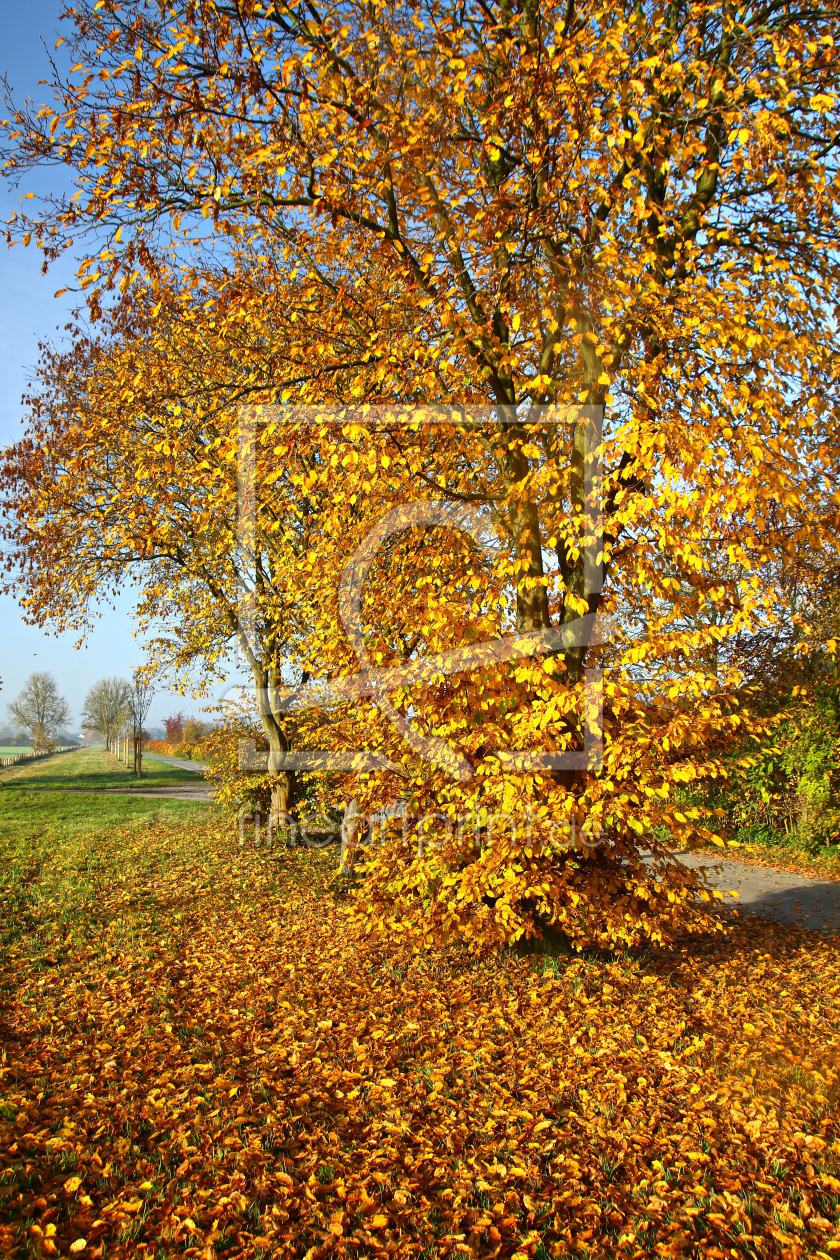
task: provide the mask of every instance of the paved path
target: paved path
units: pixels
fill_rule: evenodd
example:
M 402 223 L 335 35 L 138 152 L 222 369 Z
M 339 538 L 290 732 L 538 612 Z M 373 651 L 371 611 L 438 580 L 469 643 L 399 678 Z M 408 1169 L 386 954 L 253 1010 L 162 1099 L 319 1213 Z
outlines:
M 170 765 L 199 774 L 209 768 L 208 764 L 195 761 L 178 759 L 163 755 L 150 753 L 143 751 L 143 758 L 153 760 Z
M 702 854 L 680 854 L 679 859 L 685 866 L 706 868 L 713 886 L 724 892 L 738 892 L 738 898 L 726 897 L 726 904 L 783 921 L 796 923 L 806 928 L 840 933 L 840 881 L 777 870 L 773 868 L 756 866 L 726 858 L 718 859 Z

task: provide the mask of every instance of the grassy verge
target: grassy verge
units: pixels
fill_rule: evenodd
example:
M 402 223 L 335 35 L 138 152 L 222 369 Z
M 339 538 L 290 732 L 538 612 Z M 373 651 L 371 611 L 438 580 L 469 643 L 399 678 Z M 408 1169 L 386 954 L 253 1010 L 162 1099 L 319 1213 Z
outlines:
M 836 1126 L 840 1053 L 840 959 L 835 943 L 756 921 L 736 926 L 731 936 L 605 961 L 470 960 L 456 948 L 422 956 L 403 953 L 393 941 L 353 934 L 334 884 L 334 853 L 241 849 L 211 807 L 105 799 L 97 816 L 5 817 L 0 827 L 2 1059 L 0 1066 L 0 1255 L 118 1255 L 438 1257 L 834 1256 L 840 1249 L 840 1145 Z
M 201 783 L 202 775 L 143 758 L 143 775 L 139 780 L 121 761 L 100 747 L 59 754 L 0 769 L 0 784 L 34 788 L 63 789 L 123 788 L 123 789 L 178 785 L 188 783 L 194 786 Z

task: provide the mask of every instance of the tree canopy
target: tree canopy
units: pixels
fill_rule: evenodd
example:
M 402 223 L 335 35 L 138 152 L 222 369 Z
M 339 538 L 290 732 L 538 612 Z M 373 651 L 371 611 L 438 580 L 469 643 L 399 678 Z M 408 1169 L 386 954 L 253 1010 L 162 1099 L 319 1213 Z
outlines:
M 111 750 L 114 739 L 128 712 L 130 685 L 125 679 L 113 676 L 98 680 L 88 691 L 82 715 L 82 722 L 88 729 L 100 733 L 104 737 L 107 749 Z
M 417 835 L 388 824 L 368 851 L 362 913 L 427 941 L 456 935 L 478 948 L 559 928 L 577 943 L 631 941 L 676 929 L 692 902 L 693 877 L 669 863 L 674 845 L 721 840 L 718 815 L 691 795 L 696 784 L 728 776 L 725 749 L 740 732 L 762 730 L 749 654 L 789 623 L 795 652 L 834 652 L 833 628 L 789 600 L 791 574 L 804 557 L 823 574 L 837 561 L 838 70 L 832 9 L 771 4 L 288 4 L 98 3 L 77 6 L 68 17 L 75 67 L 50 108 L 11 110 L 6 169 L 21 181 L 38 162 L 64 163 L 76 180 L 72 198 L 18 216 L 9 239 L 37 240 L 49 261 L 71 244 L 88 251 L 79 273 L 97 329 L 60 355 L 34 401 L 33 432 L 4 459 L 12 557 L 34 618 L 84 620 L 87 597 L 130 569 L 143 575 L 142 615 L 169 625 L 170 659 L 217 665 L 235 640 L 250 662 L 281 816 L 293 808 L 295 744 L 335 755 L 371 751 L 377 764 L 345 763 L 340 789 L 370 813 L 398 803 L 424 820 Z M 241 548 L 241 473 L 248 464 L 254 533 Z M 475 655 L 477 643 L 519 636 L 515 657 Z M 47 574 L 28 565 L 36 542 L 56 559 Z M 71 520 L 79 533 L 74 556 L 62 555 Z M 595 726 L 604 738 L 598 757 L 588 755 Z M 282 668 L 300 687 L 284 695 Z M 665 864 L 653 875 L 642 849 Z
M 59 694 L 58 683 L 49 671 L 32 671 L 16 699 L 8 704 L 8 712 L 18 730 L 29 734 L 35 751 L 46 751 L 51 738 L 58 734 L 71 717 L 68 702 Z

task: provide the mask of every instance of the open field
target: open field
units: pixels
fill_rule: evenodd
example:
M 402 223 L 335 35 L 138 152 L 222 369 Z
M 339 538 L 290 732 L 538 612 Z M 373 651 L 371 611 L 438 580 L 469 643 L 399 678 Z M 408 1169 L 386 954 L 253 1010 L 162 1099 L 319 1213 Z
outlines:
M 400 950 L 397 932 L 360 938 L 334 882 L 335 853 L 240 848 L 213 808 L 106 797 L 30 796 L 4 791 L 0 846 L 3 917 L 2 987 L 4 1060 L 0 1074 L 0 1255 L 394 1257 L 832 1256 L 840 1253 L 840 1146 L 837 1127 L 840 1050 L 840 950 L 830 941 L 757 920 L 735 925 L 729 936 L 605 960 L 470 959 L 456 948 L 418 956 Z M 17 797 L 25 801 L 19 818 L 7 811 Z M 98 811 L 85 821 L 85 800 Z
M 120 761 L 102 748 L 93 748 L 60 754 L 0 769 L 0 785 L 12 784 L 33 788 L 66 789 L 122 788 L 167 786 L 200 781 L 200 775 L 152 760 L 143 759 L 143 772 L 140 780 Z
M 33 752 L 31 746 L 0 746 L 0 757 L 8 757 L 26 754 Z

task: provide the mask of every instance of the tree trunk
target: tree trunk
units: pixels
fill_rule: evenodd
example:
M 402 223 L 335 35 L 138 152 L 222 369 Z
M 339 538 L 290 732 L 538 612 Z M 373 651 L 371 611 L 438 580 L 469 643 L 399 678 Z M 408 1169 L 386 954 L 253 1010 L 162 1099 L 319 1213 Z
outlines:
M 283 769 L 285 758 L 285 749 L 278 746 L 278 740 L 272 738 L 273 732 L 269 732 L 270 751 L 268 758 L 268 770 L 272 780 L 270 809 L 269 814 L 269 827 L 272 835 L 279 830 L 285 830 L 289 824 L 289 817 L 293 801 L 294 776 L 292 772 Z
M 341 843 L 339 877 L 352 875 L 358 851 L 361 822 L 358 802 L 356 798 L 352 798 L 346 802 L 341 829 Z
M 549 608 L 544 578 L 541 531 L 538 506 L 532 499 L 523 498 L 511 505 L 509 523 L 518 568 L 517 591 L 517 631 L 521 633 L 548 628 L 550 624 Z M 529 462 L 523 454 L 507 449 L 501 459 L 501 467 L 507 481 L 512 485 L 524 482 L 529 472 Z
M 269 829 L 272 834 L 289 826 L 295 787 L 295 777 L 293 771 L 285 768 L 285 760 L 288 749 L 288 740 L 280 721 L 282 713 L 279 702 L 276 673 L 263 667 L 261 663 L 251 655 L 251 664 L 256 686 L 257 707 L 269 746 L 268 763 L 268 773 L 272 781 L 269 817 Z
M 527 939 L 522 937 L 513 944 L 512 951 L 517 957 L 526 957 L 535 955 L 550 957 L 565 957 L 574 956 L 575 951 L 569 937 L 559 929 L 548 923 L 540 922 L 542 934 L 540 938 L 532 937 Z
M 542 534 L 538 505 L 531 499 L 524 496 L 510 508 L 509 525 L 518 572 L 517 581 L 517 629 L 520 634 L 551 627 L 542 554 Z M 561 612 L 561 624 L 569 625 L 582 617 L 581 601 L 587 600 L 589 612 L 596 612 L 599 602 L 599 593 L 586 590 L 587 567 L 584 547 L 580 539 L 570 543 L 568 549 L 561 543 L 557 550 L 560 571 L 569 595 Z M 588 526 L 586 514 L 586 484 L 587 422 L 578 420 L 572 427 L 570 495 L 570 515 L 583 532 Z M 570 645 L 563 650 L 567 685 L 578 685 L 583 677 L 586 644 Z M 522 483 L 529 473 L 528 460 L 518 452 L 507 450 L 501 457 L 501 468 L 509 484 Z M 577 770 L 557 768 L 551 771 L 553 779 L 569 790 L 574 790 L 586 775 Z

